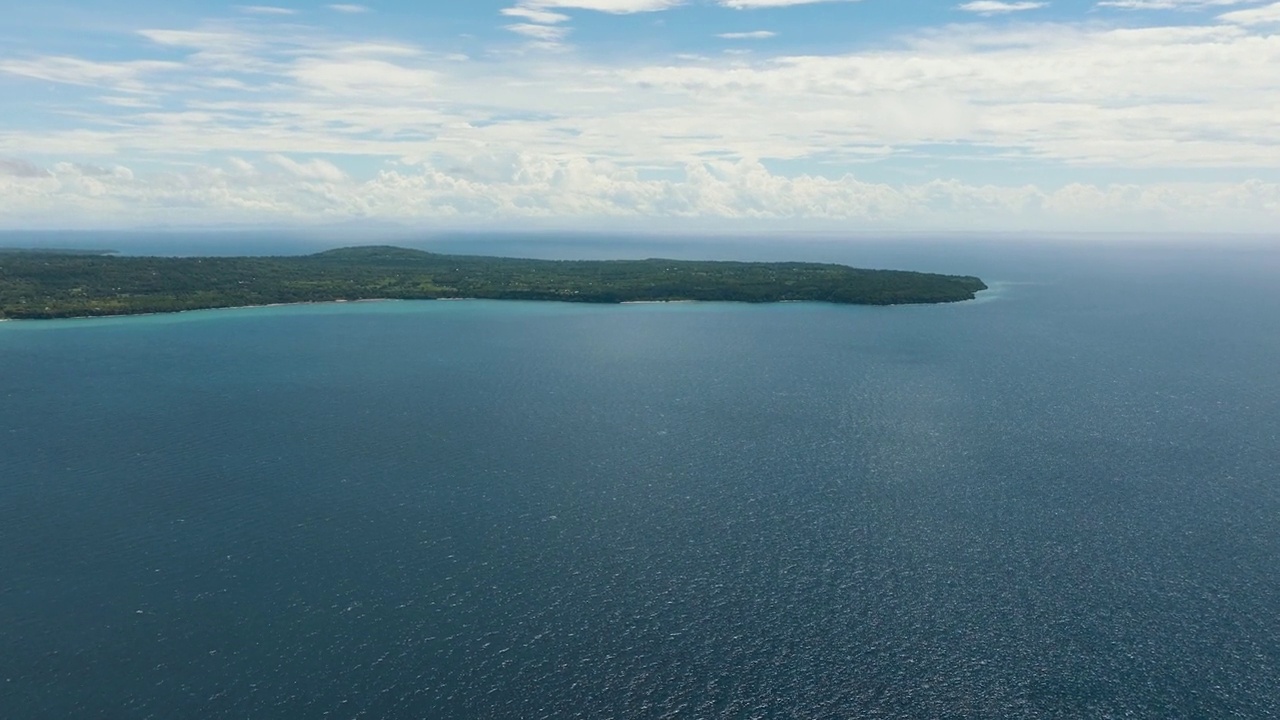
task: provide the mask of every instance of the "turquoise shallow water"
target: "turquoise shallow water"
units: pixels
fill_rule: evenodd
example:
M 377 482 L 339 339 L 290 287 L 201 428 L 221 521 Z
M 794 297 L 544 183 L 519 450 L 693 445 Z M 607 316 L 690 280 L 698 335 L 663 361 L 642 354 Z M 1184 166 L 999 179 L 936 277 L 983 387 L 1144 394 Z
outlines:
M 1280 253 L 1256 249 L 902 246 L 875 248 L 884 264 L 980 274 L 996 288 L 976 304 L 899 308 L 685 304 L 610 307 L 485 302 L 369 303 L 232 310 L 125 319 L 0 325 L 0 705 L 6 718 L 621 717 L 1270 717 L 1280 714 L 1280 480 L 1280 295 L 1272 285 Z M 806 253 L 856 262 L 857 251 L 824 245 Z M 754 246 L 721 251 L 756 256 L 782 251 Z

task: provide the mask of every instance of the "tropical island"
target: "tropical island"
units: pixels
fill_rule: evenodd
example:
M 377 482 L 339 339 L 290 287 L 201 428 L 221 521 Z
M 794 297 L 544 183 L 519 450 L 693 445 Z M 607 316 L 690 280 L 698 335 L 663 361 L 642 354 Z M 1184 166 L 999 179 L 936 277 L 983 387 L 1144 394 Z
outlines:
M 144 257 L 95 252 L 29 250 L 0 252 L 0 319 L 40 319 L 122 315 L 275 304 L 378 299 L 491 299 L 613 303 L 647 301 L 734 301 L 756 303 L 798 301 L 875 305 L 942 303 L 969 300 L 987 286 L 976 277 L 889 270 L 869 270 L 828 263 L 659 260 L 544 260 L 443 254 L 386 246 L 339 248 L 304 256 L 237 257 Z

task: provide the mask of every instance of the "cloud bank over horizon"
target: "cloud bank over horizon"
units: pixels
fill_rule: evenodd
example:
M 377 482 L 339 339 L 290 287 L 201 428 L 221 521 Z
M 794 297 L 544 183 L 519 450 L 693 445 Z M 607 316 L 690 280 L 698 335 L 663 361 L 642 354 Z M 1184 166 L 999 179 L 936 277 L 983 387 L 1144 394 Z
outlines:
M 442 227 L 471 224 L 607 229 L 696 221 L 738 227 L 958 230 L 1273 232 L 1280 220 L 1280 128 L 1271 109 L 1280 105 L 1280 2 L 921 3 L 930 12 L 905 12 L 881 0 L 855 2 L 620 0 L 525 0 L 430 12 L 403 2 L 299 6 L 207 4 L 190 13 L 149 14 L 142 3 L 88 29 L 18 15 L 0 37 L 0 89 L 9 101 L 0 113 L 0 228 L 309 224 L 366 220 Z

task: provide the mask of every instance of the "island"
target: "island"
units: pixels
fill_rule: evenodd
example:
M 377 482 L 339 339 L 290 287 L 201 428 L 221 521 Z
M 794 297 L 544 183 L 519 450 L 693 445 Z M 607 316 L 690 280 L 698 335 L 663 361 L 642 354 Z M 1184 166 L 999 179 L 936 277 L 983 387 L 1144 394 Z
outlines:
M 801 301 L 872 305 L 943 303 L 970 300 L 987 286 L 976 277 L 889 270 L 860 269 L 829 263 L 662 260 L 548 260 L 442 254 L 388 246 L 364 246 L 337 249 L 301 256 L 225 257 L 150 257 L 81 252 L 32 250 L 0 252 L 0 319 L 43 319 L 122 315 L 275 304 L 380 299 L 492 299 L 605 303 L 675 301 L 734 301 L 754 303 Z

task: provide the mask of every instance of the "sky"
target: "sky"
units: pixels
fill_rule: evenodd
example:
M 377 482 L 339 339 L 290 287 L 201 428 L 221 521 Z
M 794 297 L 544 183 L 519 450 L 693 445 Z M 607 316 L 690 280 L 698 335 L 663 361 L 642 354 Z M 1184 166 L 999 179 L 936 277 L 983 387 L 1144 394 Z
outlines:
M 271 226 L 390 224 L 427 228 L 718 229 L 948 231 L 1276 233 L 1280 228 L 1280 2 L 1249 0 L 974 1 L 892 0 L 382 0 L 360 3 L 233 4 L 208 0 L 45 0 L 10 4 L 0 25 L 0 229 Z

